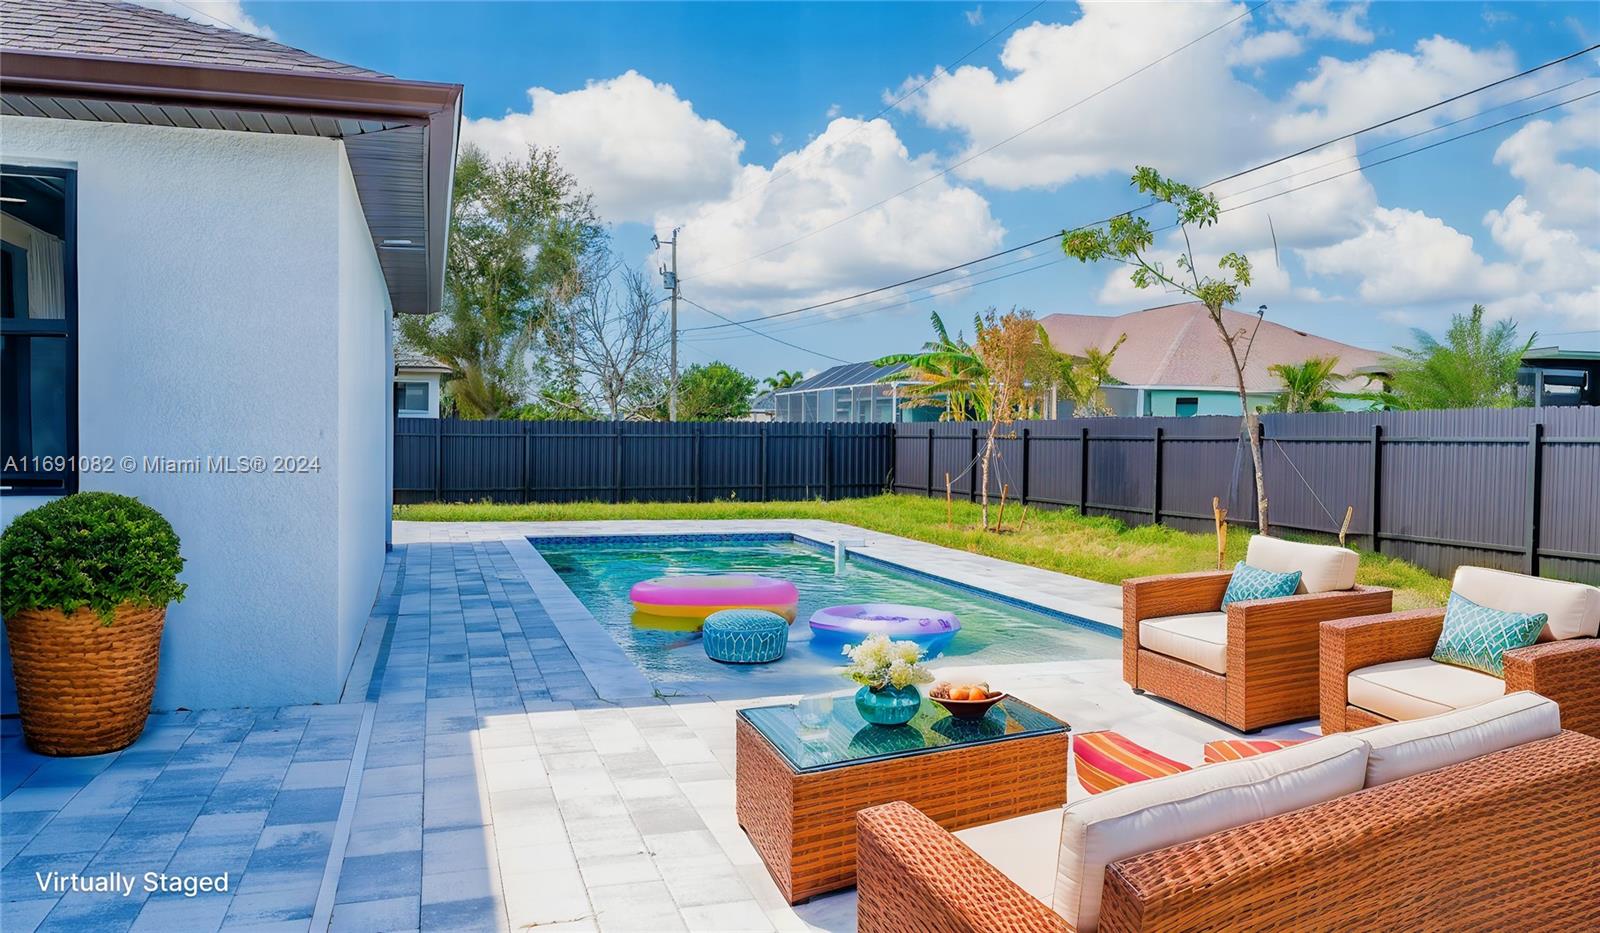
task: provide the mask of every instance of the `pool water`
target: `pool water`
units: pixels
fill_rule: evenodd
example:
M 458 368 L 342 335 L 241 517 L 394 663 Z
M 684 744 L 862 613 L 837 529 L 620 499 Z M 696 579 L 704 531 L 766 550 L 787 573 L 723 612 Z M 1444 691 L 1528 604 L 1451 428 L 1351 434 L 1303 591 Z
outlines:
M 933 663 L 935 674 L 943 661 L 961 666 L 1113 658 L 1121 651 L 1118 639 L 1058 617 L 862 559 L 849 559 L 842 574 L 836 574 L 832 553 L 788 539 L 681 538 L 531 541 L 539 552 L 636 665 L 664 693 L 701 693 L 721 697 L 824 692 L 852 688 L 838 672 L 844 661 L 837 644 L 810 644 L 810 614 L 825 606 L 865 602 L 905 603 L 955 612 L 963 628 Z M 784 660 L 764 665 L 723 665 L 706 658 L 699 635 L 665 620 L 636 614 L 628 593 L 636 582 L 660 576 L 730 572 L 756 573 L 788 580 L 798 588 L 799 607 Z

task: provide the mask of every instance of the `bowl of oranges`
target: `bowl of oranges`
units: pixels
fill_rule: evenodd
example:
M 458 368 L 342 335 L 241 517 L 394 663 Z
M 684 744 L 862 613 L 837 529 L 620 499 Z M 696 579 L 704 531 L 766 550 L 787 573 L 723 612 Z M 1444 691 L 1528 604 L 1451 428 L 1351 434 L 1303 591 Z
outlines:
M 1007 696 L 1005 692 L 991 690 L 987 683 L 980 682 L 973 684 L 952 684 L 948 682 L 938 682 L 929 691 L 928 696 L 937 702 L 956 718 L 974 720 L 983 718 L 992 707 Z

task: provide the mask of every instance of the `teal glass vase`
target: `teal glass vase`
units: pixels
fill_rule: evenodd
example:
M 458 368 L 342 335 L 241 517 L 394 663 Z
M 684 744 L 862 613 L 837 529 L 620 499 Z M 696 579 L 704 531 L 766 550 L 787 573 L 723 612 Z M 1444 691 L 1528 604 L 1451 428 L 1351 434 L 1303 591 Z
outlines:
M 862 718 L 869 723 L 880 726 L 903 726 L 914 718 L 921 706 L 921 697 L 914 684 L 903 687 L 886 686 L 876 690 L 866 686 L 861 687 L 855 695 L 855 705 Z

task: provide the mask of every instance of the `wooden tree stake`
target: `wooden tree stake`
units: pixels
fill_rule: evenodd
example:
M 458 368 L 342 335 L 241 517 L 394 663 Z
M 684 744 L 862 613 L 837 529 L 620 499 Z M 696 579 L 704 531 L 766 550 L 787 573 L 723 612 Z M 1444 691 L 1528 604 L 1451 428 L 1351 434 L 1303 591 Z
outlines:
M 946 497 L 947 503 L 947 527 L 953 527 L 953 511 L 951 477 L 947 470 L 945 474 Z
M 999 507 L 995 531 L 998 534 L 1003 533 L 1003 525 L 1004 511 L 1009 487 L 1008 484 L 1002 484 Z
M 1353 505 L 1348 505 L 1339 533 L 1338 538 L 1340 546 L 1344 546 L 1347 532 L 1351 523 L 1353 516 Z
M 1213 496 L 1213 509 L 1217 540 L 1217 562 L 1216 569 L 1224 570 L 1227 532 L 1228 527 L 1226 521 L 1227 510 L 1221 507 L 1219 497 Z
M 1022 510 L 1016 530 L 1020 533 L 1024 528 L 1029 507 L 1026 502 L 1022 505 Z

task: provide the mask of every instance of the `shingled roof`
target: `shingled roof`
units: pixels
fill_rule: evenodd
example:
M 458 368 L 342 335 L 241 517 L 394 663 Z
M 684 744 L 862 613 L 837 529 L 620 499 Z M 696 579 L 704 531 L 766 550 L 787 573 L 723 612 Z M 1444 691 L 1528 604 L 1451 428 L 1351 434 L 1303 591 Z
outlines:
M 30 51 L 154 61 L 168 61 L 308 73 L 385 77 L 381 73 L 324 58 L 262 37 L 190 21 L 135 4 L 108 0 L 8 0 L 0 6 L 0 47 Z
M 1188 302 L 1116 315 L 1053 314 L 1040 320 L 1056 349 L 1077 355 L 1090 346 L 1108 350 L 1122 333 L 1128 336 L 1112 363 L 1111 375 L 1127 385 L 1235 389 L 1235 377 L 1225 344 L 1203 304 Z M 1384 354 L 1299 331 L 1267 319 L 1258 323 L 1256 316 L 1224 309 L 1224 321 L 1231 331 L 1255 335 L 1244 376 L 1247 389 L 1254 391 L 1276 391 L 1282 382 L 1267 369 L 1274 364 L 1298 364 L 1312 357 L 1338 357 L 1338 371 L 1349 374 L 1360 368 L 1378 364 Z

